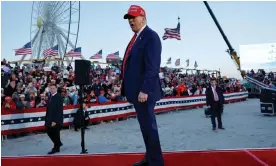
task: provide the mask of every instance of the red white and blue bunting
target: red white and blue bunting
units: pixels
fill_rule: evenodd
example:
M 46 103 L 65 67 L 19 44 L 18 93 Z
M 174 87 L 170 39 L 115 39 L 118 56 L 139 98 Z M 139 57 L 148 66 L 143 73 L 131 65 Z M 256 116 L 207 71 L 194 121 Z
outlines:
M 2 110 L 1 121 L 1 134 L 6 135 L 23 132 L 31 132 L 45 129 L 44 128 L 45 113 L 45 108 L 32 108 L 21 111 L 18 110 L 11 112 L 7 110 Z M 91 121 L 95 122 L 100 121 L 107 120 L 111 120 L 119 118 L 125 118 L 131 116 L 135 116 L 135 110 L 132 104 L 125 102 L 119 102 L 121 103 L 103 104 L 88 104 L 88 108 L 87 110 Z M 196 95 L 198 96 L 186 97 L 181 97 L 165 98 L 156 103 L 155 111 L 158 112 L 165 111 L 169 111 L 177 109 L 191 108 L 199 106 L 204 106 L 206 102 L 206 97 L 203 95 Z M 78 108 L 78 106 L 64 106 L 64 126 L 68 126 L 73 120 L 74 114 Z M 240 92 L 236 93 L 232 93 L 224 94 L 226 102 L 237 101 L 245 99 L 248 97 L 248 92 Z

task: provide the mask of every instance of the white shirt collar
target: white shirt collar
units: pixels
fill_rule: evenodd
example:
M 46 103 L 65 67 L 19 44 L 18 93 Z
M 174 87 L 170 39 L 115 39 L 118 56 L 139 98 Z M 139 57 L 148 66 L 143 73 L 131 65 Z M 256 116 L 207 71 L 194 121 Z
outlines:
M 139 36 L 146 26 L 146 24 L 139 30 L 141 31 L 137 32 L 136 36 L 137 35 L 136 39 L 138 36 Z
M 53 94 L 51 95 L 53 96 L 57 94 L 57 92 Z

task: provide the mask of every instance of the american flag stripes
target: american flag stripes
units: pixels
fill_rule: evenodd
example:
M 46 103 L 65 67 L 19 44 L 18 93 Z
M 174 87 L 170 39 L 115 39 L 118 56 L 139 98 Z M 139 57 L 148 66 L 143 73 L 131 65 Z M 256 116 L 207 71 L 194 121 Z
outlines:
M 175 66 L 179 66 L 180 64 L 180 59 L 177 59 L 175 63 Z
M 107 55 L 106 59 L 109 60 L 120 60 L 119 53 L 119 51 L 118 51 L 114 53 L 112 53 Z
M 74 49 L 73 49 L 66 54 L 65 56 L 68 57 L 81 57 L 81 47 L 79 47 Z
M 89 58 L 91 59 L 102 59 L 102 49 L 99 51 L 94 55 Z
M 16 49 L 15 50 L 15 55 L 25 55 L 32 54 L 31 43 L 32 42 L 29 42 L 25 44 L 22 48 Z
M 167 38 L 171 39 L 176 38 L 174 39 L 181 40 L 180 33 L 180 22 L 178 22 L 177 27 L 178 28 L 165 28 L 165 32 L 162 38 L 164 40 L 169 39 Z M 179 17 L 178 20 L 180 19 Z
M 58 45 L 55 46 L 51 48 L 49 48 L 45 50 L 44 51 L 43 53 L 44 57 L 58 56 Z

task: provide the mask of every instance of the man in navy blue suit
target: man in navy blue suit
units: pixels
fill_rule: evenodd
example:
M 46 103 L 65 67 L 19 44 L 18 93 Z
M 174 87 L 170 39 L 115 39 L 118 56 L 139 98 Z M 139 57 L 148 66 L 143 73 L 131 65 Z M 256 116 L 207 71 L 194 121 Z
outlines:
M 146 14 L 143 8 L 133 4 L 129 9 L 127 14 L 124 15 L 124 19 L 128 19 L 129 24 L 134 34 L 126 49 L 122 65 L 121 75 L 123 80 L 122 87 L 122 95 L 126 97 L 128 101 L 134 105 L 146 148 L 146 153 L 143 160 L 134 164 L 134 166 L 163 166 L 164 164 L 160 143 L 154 108 L 157 101 L 161 99 L 162 95 L 161 83 L 159 78 L 159 74 L 161 59 L 161 52 L 162 48 L 160 39 L 157 33 L 151 29 L 146 24 Z

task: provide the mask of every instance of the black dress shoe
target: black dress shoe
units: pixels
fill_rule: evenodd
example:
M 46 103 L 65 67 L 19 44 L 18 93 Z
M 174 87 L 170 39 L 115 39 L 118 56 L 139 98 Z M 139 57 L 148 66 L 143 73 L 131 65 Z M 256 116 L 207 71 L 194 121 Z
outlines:
M 148 162 L 144 160 L 137 162 L 132 165 L 134 166 L 148 166 Z
M 218 129 L 225 130 L 225 128 L 223 127 L 218 127 Z
M 212 128 L 213 131 L 216 131 L 216 128 Z
M 50 154 L 54 154 L 58 152 L 60 152 L 60 150 L 58 149 L 53 148 L 50 152 L 47 153 Z

